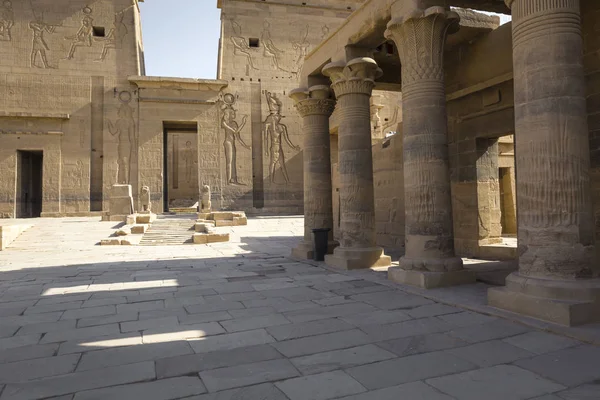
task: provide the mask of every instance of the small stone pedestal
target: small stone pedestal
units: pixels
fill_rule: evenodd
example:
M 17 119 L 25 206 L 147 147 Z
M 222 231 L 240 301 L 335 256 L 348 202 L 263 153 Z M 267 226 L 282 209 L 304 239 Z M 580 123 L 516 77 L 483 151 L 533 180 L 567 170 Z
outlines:
M 120 184 L 116 184 L 112 186 L 109 197 L 109 208 L 108 213 L 103 216 L 103 220 L 110 221 L 119 221 L 126 222 L 129 215 L 134 213 L 132 190 L 131 185 Z

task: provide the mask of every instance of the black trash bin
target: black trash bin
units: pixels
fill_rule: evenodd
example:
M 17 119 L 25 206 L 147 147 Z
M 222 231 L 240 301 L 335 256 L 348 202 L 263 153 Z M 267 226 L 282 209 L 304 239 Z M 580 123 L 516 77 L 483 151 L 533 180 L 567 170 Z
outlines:
M 328 247 L 328 239 L 330 228 L 321 228 L 312 230 L 313 234 L 313 259 L 316 261 L 324 261 L 324 258 L 327 253 Z

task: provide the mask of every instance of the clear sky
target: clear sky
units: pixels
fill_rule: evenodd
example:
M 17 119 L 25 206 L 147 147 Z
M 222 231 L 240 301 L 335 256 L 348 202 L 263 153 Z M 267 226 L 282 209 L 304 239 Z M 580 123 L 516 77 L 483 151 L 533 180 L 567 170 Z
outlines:
M 220 11 L 216 6 L 216 0 L 145 0 L 140 6 L 142 17 L 143 36 L 145 52 L 146 70 L 147 75 L 159 76 L 216 79 L 216 75 L 218 51 L 218 42 L 220 34 Z M 501 24 L 510 21 L 510 16 L 501 16 Z
M 220 11 L 216 6 L 216 0 L 145 0 L 140 6 L 142 17 L 143 38 L 145 51 L 146 71 L 147 75 L 161 76 L 216 79 L 218 44 L 220 33 Z

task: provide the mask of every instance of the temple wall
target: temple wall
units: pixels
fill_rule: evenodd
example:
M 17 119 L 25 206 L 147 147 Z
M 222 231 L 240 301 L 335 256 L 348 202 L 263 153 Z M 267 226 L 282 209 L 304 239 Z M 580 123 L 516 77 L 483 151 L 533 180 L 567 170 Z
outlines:
M 303 169 L 301 120 L 288 93 L 299 86 L 298 77 L 306 54 L 342 23 L 349 13 L 344 4 L 356 4 L 360 1 L 330 1 L 312 2 L 310 7 L 302 6 L 301 2 L 280 4 L 276 0 L 262 3 L 225 0 L 221 3 L 222 13 L 222 35 L 218 78 L 229 81 L 220 103 L 220 153 L 222 181 L 222 203 L 224 208 L 241 209 L 251 213 L 278 214 L 301 214 L 303 210 Z M 235 110 L 235 119 L 231 119 L 240 130 L 240 139 L 231 139 L 231 132 L 224 127 L 222 119 L 231 117 L 231 109 Z M 235 144 L 235 158 L 226 149 Z M 286 130 L 289 141 L 285 137 Z
M 0 34 L 0 159 L 0 217 L 15 217 L 17 196 L 17 151 L 43 151 L 43 196 L 42 215 L 51 216 L 87 213 L 91 210 L 102 210 L 103 189 L 110 185 L 110 161 L 111 142 L 115 140 L 105 121 L 114 117 L 122 101 L 118 100 L 120 93 L 131 90 L 126 76 L 140 74 L 138 52 L 140 48 L 136 34 L 136 23 L 139 19 L 136 0 L 62 1 L 58 8 L 55 0 L 17 1 L 0 3 L 0 18 L 6 28 Z

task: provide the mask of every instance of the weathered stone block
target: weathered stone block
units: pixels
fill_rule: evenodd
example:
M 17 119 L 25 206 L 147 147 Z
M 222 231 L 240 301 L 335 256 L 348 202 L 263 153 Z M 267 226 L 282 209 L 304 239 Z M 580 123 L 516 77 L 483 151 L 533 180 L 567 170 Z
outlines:
M 149 224 L 153 222 L 156 218 L 156 214 L 148 213 L 150 214 L 137 214 L 136 217 L 136 223 L 139 224 Z
M 144 234 L 148 228 L 148 225 L 146 224 L 136 224 L 131 227 L 131 232 L 134 234 Z
M 193 235 L 193 243 L 196 244 L 207 244 L 208 242 L 207 238 L 207 234 L 203 233 L 196 233 L 194 234 Z
M 247 225 L 247 217 L 234 217 L 233 220 L 233 224 L 236 226 L 240 226 Z
M 224 242 L 228 242 L 229 240 L 229 233 L 225 233 L 221 234 L 211 233 L 212 234 L 207 234 L 207 242 L 209 243 Z
M 104 239 L 99 243 L 103 246 L 108 245 L 119 245 L 121 244 L 119 239 Z
M 215 221 L 215 226 L 219 227 L 228 226 L 233 226 L 235 225 L 233 220 L 222 220 L 218 219 L 216 220 Z

